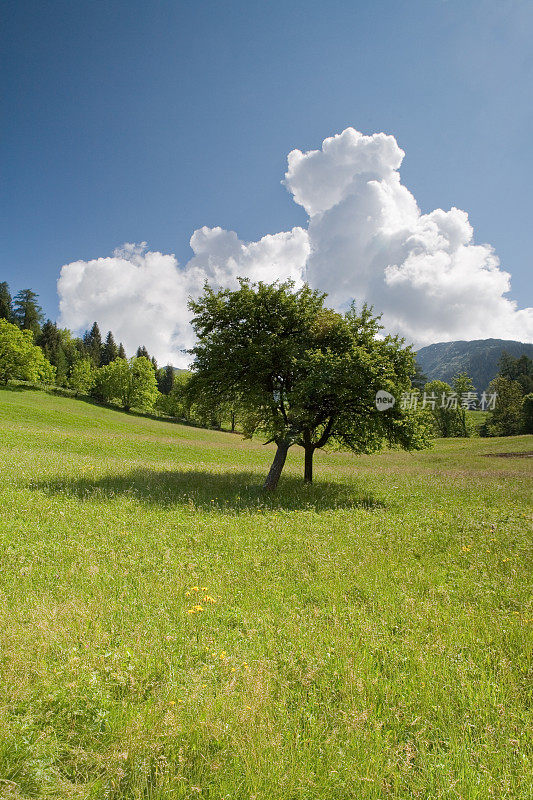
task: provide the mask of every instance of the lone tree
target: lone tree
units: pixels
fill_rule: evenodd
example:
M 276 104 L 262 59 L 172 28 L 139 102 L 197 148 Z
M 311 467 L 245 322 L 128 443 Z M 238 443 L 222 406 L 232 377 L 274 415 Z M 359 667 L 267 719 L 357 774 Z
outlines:
M 223 402 L 237 402 L 245 436 L 259 432 L 278 445 L 274 460 L 264 484 L 266 490 L 275 490 L 290 446 L 297 444 L 305 450 L 304 480 L 311 483 L 314 451 L 328 444 L 360 453 L 376 452 L 386 443 L 410 450 L 427 447 L 429 435 L 427 425 L 416 412 L 401 409 L 398 403 L 384 411 L 376 408 L 376 392 L 383 390 L 397 397 L 411 388 L 410 377 L 414 372 L 414 356 L 398 337 L 377 338 L 382 325 L 367 306 L 359 314 L 353 306 L 344 316 L 323 306 L 326 296 L 305 286 L 296 292 L 292 283 L 252 284 L 241 278 L 239 289 L 214 291 L 207 284 L 200 299 L 190 302 L 198 345 L 191 351 L 194 356 L 193 375 L 188 387 L 189 398 L 199 405 L 216 407 Z

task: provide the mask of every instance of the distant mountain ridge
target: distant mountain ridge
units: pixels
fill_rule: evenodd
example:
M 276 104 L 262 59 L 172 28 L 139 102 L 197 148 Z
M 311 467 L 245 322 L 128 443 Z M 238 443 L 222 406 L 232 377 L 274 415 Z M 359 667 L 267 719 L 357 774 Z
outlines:
M 504 351 L 516 358 L 524 354 L 533 359 L 533 344 L 524 343 L 512 340 L 490 339 L 482 340 L 443 342 L 433 344 L 422 348 L 417 353 L 417 362 L 429 380 L 438 379 L 451 383 L 454 376 L 460 372 L 467 372 L 471 378 L 478 392 L 486 390 L 490 382 L 496 375 L 498 371 L 498 363 Z

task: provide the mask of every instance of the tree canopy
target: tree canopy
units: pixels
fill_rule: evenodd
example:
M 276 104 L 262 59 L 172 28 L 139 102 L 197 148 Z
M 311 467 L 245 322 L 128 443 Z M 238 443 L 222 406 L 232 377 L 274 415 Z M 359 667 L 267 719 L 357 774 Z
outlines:
M 152 409 L 158 395 L 154 367 L 146 357 L 135 357 L 129 361 L 119 358 L 107 365 L 103 366 L 95 373 L 95 385 L 98 393 L 105 401 L 118 401 L 127 412 L 134 407 L 140 409 Z
M 44 318 L 41 307 L 38 303 L 38 295 L 30 289 L 24 289 L 17 293 L 14 300 L 14 319 L 20 328 L 24 330 L 31 330 L 35 337 L 39 335 L 41 328 L 41 324 Z
M 0 282 L 0 318 L 12 322 L 13 320 L 12 298 L 10 293 L 8 283 L 4 281 L 5 282 Z
M 215 291 L 207 285 L 200 299 L 190 302 L 198 345 L 191 351 L 194 356 L 193 375 L 187 390 L 196 403 L 216 406 L 222 402 L 238 404 L 245 435 L 261 433 L 277 444 L 277 451 L 264 487 L 274 490 L 284 465 L 288 449 L 296 443 L 305 450 L 304 480 L 311 482 L 314 451 L 328 444 L 362 453 L 375 452 L 386 443 L 408 449 L 420 449 L 428 444 L 428 429 L 420 414 L 410 410 L 403 410 L 398 402 L 384 411 L 376 408 L 376 394 L 380 389 L 397 397 L 411 386 L 410 377 L 415 371 L 413 352 L 398 337 L 379 338 L 379 320 L 366 305 L 359 313 L 354 306 L 343 316 L 324 306 L 326 295 L 311 290 L 307 285 L 295 292 L 292 282 L 269 285 L 240 279 L 240 289 Z
M 33 344 L 33 334 L 31 330 L 22 330 L 4 319 L 0 319 L 0 382 L 7 384 L 9 380 L 42 381 L 48 383 L 53 382 L 55 375 L 55 369 L 45 357 L 42 350 Z

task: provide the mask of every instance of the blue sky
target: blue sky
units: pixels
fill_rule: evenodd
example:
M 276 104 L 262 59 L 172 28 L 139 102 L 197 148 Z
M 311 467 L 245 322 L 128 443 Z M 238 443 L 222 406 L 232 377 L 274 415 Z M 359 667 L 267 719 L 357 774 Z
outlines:
M 125 241 L 147 241 L 151 249 L 175 254 L 181 264 L 192 256 L 188 238 L 203 225 L 236 230 L 243 241 L 306 224 L 307 215 L 281 184 L 289 150 L 320 148 L 323 139 L 352 126 L 365 134 L 390 132 L 407 154 L 401 168 L 402 183 L 413 193 L 423 213 L 454 205 L 468 212 L 477 243 L 492 243 L 504 269 L 512 273 L 512 297 L 521 306 L 533 304 L 531 275 L 532 67 L 533 4 L 525 0 L 401 0 L 305 2 L 141 2 L 137 0 L 27 2 L 4 2 L 2 73 L 4 77 L 2 160 L 4 179 L 1 277 L 15 290 L 27 286 L 37 291 L 48 316 L 57 317 L 56 281 L 61 264 L 106 256 Z

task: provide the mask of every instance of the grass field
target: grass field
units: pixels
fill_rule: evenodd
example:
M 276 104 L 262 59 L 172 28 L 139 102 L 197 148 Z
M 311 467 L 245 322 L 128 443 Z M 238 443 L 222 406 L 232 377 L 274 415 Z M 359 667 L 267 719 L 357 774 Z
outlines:
M 532 663 L 531 459 L 496 455 L 533 450 L 533 437 L 438 441 L 433 451 L 357 457 L 347 454 L 317 454 L 315 486 L 302 485 L 302 451 L 293 449 L 277 495 L 264 498 L 259 488 L 272 456 L 272 448 L 231 435 L 130 416 L 77 401 L 30 391 L 0 391 L 0 543 L 2 556 L 0 626 L 0 797 L 7 798 L 306 800 L 366 800 L 370 798 L 532 798 L 533 792 L 531 721 Z

